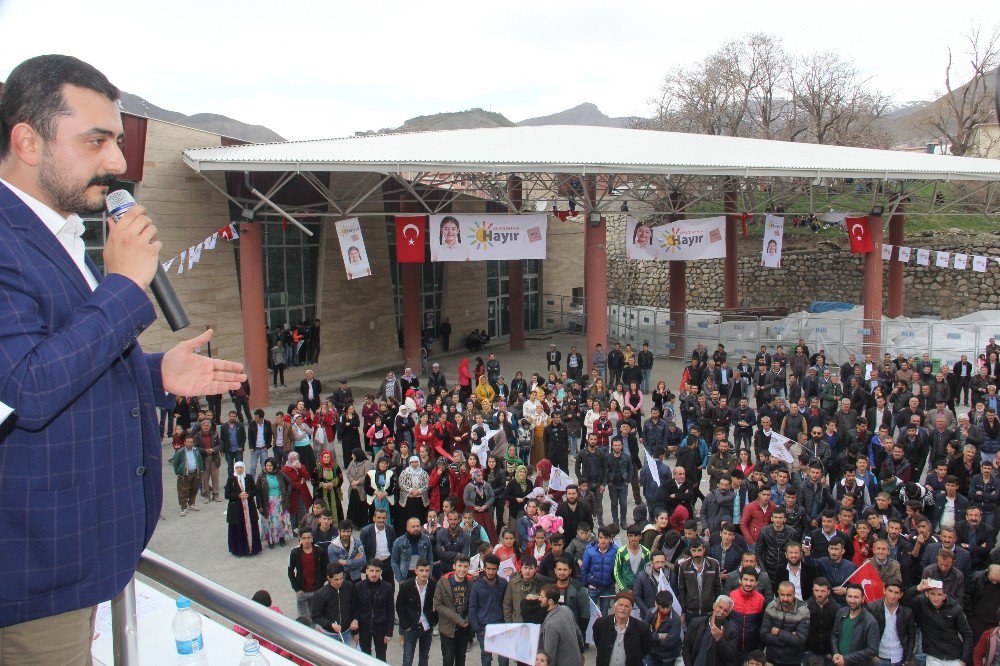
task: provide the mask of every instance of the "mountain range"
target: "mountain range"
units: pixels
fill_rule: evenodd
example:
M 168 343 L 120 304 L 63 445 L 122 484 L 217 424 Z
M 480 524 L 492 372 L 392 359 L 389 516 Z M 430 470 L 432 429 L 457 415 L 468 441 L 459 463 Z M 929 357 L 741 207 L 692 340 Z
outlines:
M 122 110 L 128 113 L 198 129 L 254 143 L 279 142 L 286 140 L 281 136 L 265 126 L 248 124 L 219 114 L 209 113 L 201 113 L 190 115 L 162 108 L 137 95 L 122 91 L 120 100 Z

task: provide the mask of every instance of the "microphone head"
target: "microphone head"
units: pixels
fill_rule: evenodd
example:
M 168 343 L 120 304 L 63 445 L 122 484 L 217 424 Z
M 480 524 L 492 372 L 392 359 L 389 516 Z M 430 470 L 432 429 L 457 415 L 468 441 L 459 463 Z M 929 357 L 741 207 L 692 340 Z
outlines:
M 137 203 L 132 195 L 126 190 L 115 190 L 107 194 L 106 199 L 106 205 L 111 217 L 117 220 L 128 210 L 133 207 Z

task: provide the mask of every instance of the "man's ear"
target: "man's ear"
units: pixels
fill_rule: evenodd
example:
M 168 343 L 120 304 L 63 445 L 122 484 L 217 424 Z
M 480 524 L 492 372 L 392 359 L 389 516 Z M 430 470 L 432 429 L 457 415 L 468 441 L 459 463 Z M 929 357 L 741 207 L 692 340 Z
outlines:
M 39 164 L 43 143 L 43 139 L 37 131 L 26 123 L 21 122 L 14 126 L 11 131 L 11 152 L 22 162 L 28 166 L 34 167 Z

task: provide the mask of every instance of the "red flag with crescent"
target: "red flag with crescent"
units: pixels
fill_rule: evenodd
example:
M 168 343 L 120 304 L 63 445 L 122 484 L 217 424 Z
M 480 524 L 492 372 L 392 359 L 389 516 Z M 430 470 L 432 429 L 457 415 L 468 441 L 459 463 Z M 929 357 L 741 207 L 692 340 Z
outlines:
M 844 587 L 849 583 L 854 583 L 860 585 L 864 591 L 865 601 L 870 603 L 882 599 L 885 593 L 885 588 L 882 580 L 874 564 L 870 561 L 865 561 L 859 568 L 844 581 Z
M 862 254 L 869 253 L 874 250 L 874 246 L 869 227 L 869 221 L 868 217 L 845 217 L 845 225 L 849 237 L 851 253 Z
M 396 230 L 396 246 L 397 262 L 402 263 L 423 263 L 425 259 L 425 240 L 426 218 L 422 216 L 395 216 Z

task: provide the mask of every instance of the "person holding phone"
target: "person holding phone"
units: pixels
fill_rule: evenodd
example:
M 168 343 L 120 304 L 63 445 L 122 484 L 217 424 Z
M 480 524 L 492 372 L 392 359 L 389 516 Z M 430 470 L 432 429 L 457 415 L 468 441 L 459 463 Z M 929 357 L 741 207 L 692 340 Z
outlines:
M 688 624 L 683 646 L 683 657 L 685 666 L 728 666 L 742 663 L 742 657 L 738 651 L 738 635 L 736 627 L 727 620 L 734 606 L 733 600 L 725 595 L 720 595 L 715 601 L 711 614 L 696 618 Z

